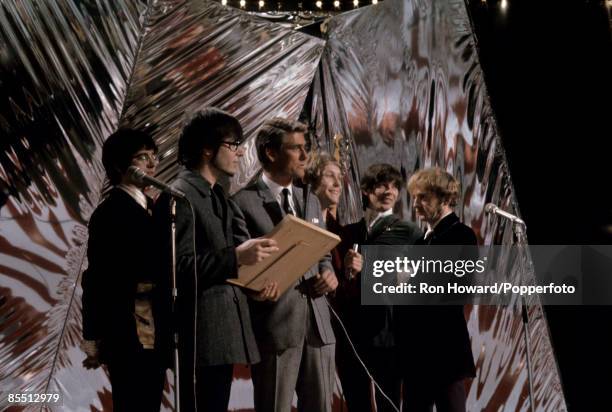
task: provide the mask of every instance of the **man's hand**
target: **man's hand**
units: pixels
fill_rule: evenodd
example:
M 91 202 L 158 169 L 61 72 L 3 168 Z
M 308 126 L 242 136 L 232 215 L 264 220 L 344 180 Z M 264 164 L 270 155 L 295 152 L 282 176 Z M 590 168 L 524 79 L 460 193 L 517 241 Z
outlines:
M 275 252 L 279 250 L 275 240 L 271 239 L 256 238 L 247 240 L 236 248 L 236 252 L 237 260 L 239 265 L 252 265 L 265 259 Z
M 314 281 L 312 289 L 316 296 L 317 297 L 333 291 L 337 288 L 338 284 L 338 280 L 333 272 L 329 270 L 325 270 L 322 274 L 318 274 L 314 277 Z
M 276 281 L 272 281 L 266 280 L 264 284 L 264 288 L 260 291 L 256 293 L 254 292 L 249 293 L 251 298 L 257 301 L 277 301 L 280 295 L 279 293 L 278 284 Z
M 83 361 L 83 366 L 87 369 L 94 369 L 98 368 L 101 364 L 99 358 L 99 345 L 97 341 L 89 341 L 85 340 L 81 346 L 82 350 L 86 353 L 87 357 Z
M 363 260 L 362 255 L 355 251 L 351 249 L 347 253 L 344 260 L 345 270 L 345 276 L 349 279 L 353 278 L 362 270 Z

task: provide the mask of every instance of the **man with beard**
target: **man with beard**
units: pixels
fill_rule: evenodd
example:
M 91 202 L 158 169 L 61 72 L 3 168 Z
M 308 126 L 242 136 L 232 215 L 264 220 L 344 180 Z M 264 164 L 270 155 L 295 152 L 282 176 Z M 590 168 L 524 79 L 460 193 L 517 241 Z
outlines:
M 331 412 L 333 386 L 335 375 L 333 358 L 335 339 L 330 322 L 330 315 L 324 295 L 336 289 L 337 283 L 328 255 L 313 267 L 275 303 L 250 302 L 254 329 L 262 360 L 252 370 L 254 389 L 255 407 L 258 412 L 290 412 L 294 391 L 298 397 L 298 410 L 303 411 Z M 274 118 L 264 123 L 256 138 L 257 155 L 263 169 L 262 175 L 253 183 L 237 193 L 233 199 L 244 215 L 244 220 L 237 222 L 245 238 L 262 236 L 267 234 L 289 213 L 322 227 L 324 223 L 320 205 L 316 196 L 294 185 L 293 179 L 303 179 L 308 156 L 305 134 L 307 130 L 305 125 L 288 119 Z

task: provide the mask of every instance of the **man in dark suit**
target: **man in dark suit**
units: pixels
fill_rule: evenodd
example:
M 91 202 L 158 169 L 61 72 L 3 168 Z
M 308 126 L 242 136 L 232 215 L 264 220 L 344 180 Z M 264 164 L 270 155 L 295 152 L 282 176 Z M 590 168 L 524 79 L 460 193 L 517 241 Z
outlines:
M 403 184 L 403 179 L 399 171 L 389 164 L 374 164 L 368 168 L 361 181 L 361 188 L 366 209 L 364 218 L 358 222 L 345 226 L 342 231 L 340 248 L 348 251 L 345 258 L 345 272 L 336 294 L 335 301 L 349 334 L 353 340 L 360 355 L 374 378 L 397 407 L 400 402 L 401 372 L 398 367 L 398 349 L 393 327 L 393 308 L 389 306 L 361 306 L 360 301 L 360 281 L 359 277 L 362 267 L 362 256 L 350 248 L 352 244 L 367 245 L 413 245 L 422 234 L 416 225 L 401 219 L 392 212 Z M 343 338 L 339 338 L 336 360 L 345 397 L 350 412 L 373 411 L 372 403 L 376 402 L 378 412 L 395 410 L 378 392 L 373 399 L 369 378 L 357 361 L 348 342 Z
M 109 136 L 103 146 L 102 160 L 109 182 L 113 187 L 103 202 L 96 208 L 89 221 L 88 258 L 89 265 L 82 278 L 83 348 L 87 355 L 83 363 L 86 368 L 97 368 L 102 362 L 107 365 L 112 389 L 113 411 L 133 411 L 158 412 L 160 407 L 165 371 L 160 341 L 155 339 L 157 324 L 157 314 L 153 309 L 153 298 L 159 274 L 151 255 L 155 247 L 150 209 L 152 201 L 143 192 L 144 187 L 131 182 L 126 172 L 129 166 L 136 166 L 149 175 L 154 175 L 157 162 L 156 156 L 157 148 L 152 138 L 144 132 L 130 129 L 122 129 Z
M 225 412 L 228 406 L 233 373 L 233 363 L 250 364 L 259 362 L 259 354 L 253 333 L 246 295 L 239 288 L 229 285 L 225 280 L 237 277 L 238 267 L 259 262 L 278 250 L 274 241 L 266 239 L 253 239 L 236 246 L 232 229 L 233 211 L 219 182 L 221 178 L 231 176 L 237 171 L 238 163 L 244 152 L 242 147 L 243 131 L 236 118 L 216 108 L 207 108 L 192 115 L 188 120 L 179 139 L 178 158 L 183 167 L 171 187 L 183 191 L 188 201 L 178 200 L 176 206 L 176 260 L 178 296 L 175 318 L 179 333 L 181 393 L 181 410 L 194 411 L 194 400 L 199 411 L 214 412 Z M 156 217 L 161 231 L 165 231 L 164 240 L 170 242 L 170 195 L 162 194 L 156 205 Z M 277 284 L 270 283 L 253 298 L 261 300 L 275 300 L 278 296 Z M 170 246 L 164 246 L 162 250 L 171 251 Z
M 296 285 L 283 294 L 276 303 L 261 302 L 250 302 L 254 329 L 261 354 L 262 361 L 253 367 L 252 374 L 255 392 L 255 407 L 258 412 L 290 412 L 294 389 L 298 397 L 298 410 L 308 412 L 330 412 L 335 374 L 333 359 L 335 339 L 330 322 L 330 315 L 324 295 L 336 289 L 337 283 L 328 254 L 319 264 L 309 270 Z M 322 227 L 324 223 L 319 202 L 316 196 L 293 185 L 293 179 L 303 177 L 308 156 L 305 137 L 306 127 L 301 123 L 279 118 L 269 120 L 263 125 L 256 138 L 257 153 L 264 173 L 252 184 L 237 193 L 233 199 L 243 214 L 243 220 L 237 222 L 245 238 L 266 235 L 289 213 Z
M 435 403 L 438 412 L 464 412 L 466 408 L 465 378 L 475 377 L 475 369 L 469 336 L 462 306 L 438 306 L 404 307 L 398 308 L 397 325 L 399 342 L 407 348 L 402 352 L 404 376 L 404 403 L 406 411 L 431 411 Z M 414 209 L 418 217 L 427 224 L 427 233 L 416 243 L 423 245 L 462 245 L 473 246 L 477 245 L 477 239 L 472 229 L 461 223 L 453 210 L 459 198 L 459 184 L 455 178 L 440 168 L 430 168 L 414 172 L 408 183 L 408 190 L 412 198 Z

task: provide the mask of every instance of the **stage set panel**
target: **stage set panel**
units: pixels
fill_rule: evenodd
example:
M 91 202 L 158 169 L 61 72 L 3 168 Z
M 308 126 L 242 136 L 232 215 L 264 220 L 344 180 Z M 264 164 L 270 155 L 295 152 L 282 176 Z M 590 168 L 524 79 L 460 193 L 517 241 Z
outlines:
M 512 185 L 478 59 L 476 43 L 464 2 L 393 0 L 338 15 L 326 22 L 327 39 L 317 38 L 214 2 L 180 1 L 82 2 L 78 1 L 32 2 L 0 5 L 0 64 L 2 93 L 0 171 L 0 297 L 0 373 L 3 391 L 62 391 L 65 411 L 110 410 L 110 386 L 103 370 L 87 371 L 81 365 L 79 276 L 85 267 L 86 223 L 104 188 L 100 151 L 102 140 L 120 125 L 149 128 L 160 147 L 159 178 L 168 182 L 176 173 L 176 144 L 185 114 L 211 104 L 237 115 L 245 130 L 247 149 L 238 177 L 227 183 L 230 192 L 245 185 L 259 169 L 252 141 L 262 121 L 271 116 L 301 117 L 313 126 L 316 149 L 338 150 L 347 169 L 343 206 L 345 223 L 362 217 L 358 180 L 369 164 L 384 161 L 397 166 L 407 178 L 416 168 L 439 165 L 461 179 L 463 196 L 457 212 L 485 244 L 512 243 L 512 229 L 484 215 L 484 204 L 490 201 L 518 213 Z M 466 308 L 478 374 L 469 387 L 468 410 L 528 410 L 530 401 L 520 313 L 517 307 L 473 307 Z M 530 329 L 535 409 L 546 411 L 566 410 L 542 308 L 532 301 Z M 252 409 L 252 389 L 247 369 L 237 368 L 229 409 L 247 411 Z M 172 410 L 173 388 L 167 384 L 162 408 Z M 402 208 L 404 218 L 414 218 L 404 190 Z M 335 398 L 336 409 L 340 410 L 341 398 Z

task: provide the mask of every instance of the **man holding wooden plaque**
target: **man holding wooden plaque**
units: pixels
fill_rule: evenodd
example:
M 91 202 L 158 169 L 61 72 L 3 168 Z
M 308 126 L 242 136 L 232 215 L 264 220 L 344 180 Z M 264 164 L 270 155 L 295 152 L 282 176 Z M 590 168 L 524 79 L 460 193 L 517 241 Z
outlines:
M 334 291 L 338 283 L 332 268 L 330 256 L 328 252 L 281 296 L 277 302 L 260 302 L 250 301 L 253 326 L 262 361 L 252 367 L 256 411 L 290 412 L 294 389 L 298 397 L 298 410 L 331 412 L 335 369 L 334 360 L 335 338 L 331 325 L 325 294 Z M 305 135 L 307 128 L 301 123 L 275 117 L 265 123 L 256 137 L 257 154 L 263 168 L 263 174 L 252 184 L 238 192 L 232 199 L 244 215 L 236 214 L 235 236 L 242 232 L 242 240 L 268 235 L 286 215 L 293 215 L 322 228 L 324 223 L 319 202 L 315 195 L 292 185 L 293 179 L 303 177 L 308 157 Z

